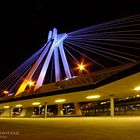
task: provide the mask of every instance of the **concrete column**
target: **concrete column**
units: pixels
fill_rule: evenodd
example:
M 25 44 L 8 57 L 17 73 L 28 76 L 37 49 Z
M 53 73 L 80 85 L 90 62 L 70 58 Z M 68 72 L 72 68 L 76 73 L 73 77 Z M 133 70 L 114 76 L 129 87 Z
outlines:
M 0 115 L 1 116 L 2 116 L 3 110 L 1 110 Z
M 28 107 L 27 109 L 26 107 L 25 116 L 26 117 L 32 117 L 33 115 L 34 107 Z
M 13 108 L 9 107 L 11 108 L 4 109 L 1 115 L 3 117 L 12 117 Z
M 114 115 L 114 96 L 112 94 L 110 97 L 110 116 L 113 117 Z
M 77 115 L 81 116 L 82 114 L 80 104 L 77 102 L 75 102 L 74 105 L 76 113 L 76 115 Z
M 10 110 L 10 117 L 12 117 L 13 113 L 12 115 L 13 111 L 13 107 L 11 105 Z
M 96 115 L 96 107 L 95 109 L 95 117 Z
M 103 111 L 103 115 L 104 113 L 104 107 L 102 111 Z
M 39 115 L 41 115 L 41 107 L 39 105 Z
M 58 109 L 58 114 L 59 116 L 63 116 L 64 115 L 63 110 L 63 104 L 59 104 L 57 105 Z
M 28 108 L 23 108 L 20 114 L 20 117 L 24 117 L 26 113 L 27 109 Z
M 44 114 L 44 118 L 48 117 L 47 116 L 47 102 L 45 102 Z

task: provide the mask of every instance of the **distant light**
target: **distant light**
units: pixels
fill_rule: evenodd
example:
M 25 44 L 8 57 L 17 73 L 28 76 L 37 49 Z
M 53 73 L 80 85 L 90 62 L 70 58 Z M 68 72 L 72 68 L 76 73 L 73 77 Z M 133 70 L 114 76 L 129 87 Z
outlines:
M 16 107 L 23 107 L 21 106 L 23 105 L 20 104 L 16 105 Z
M 54 101 L 58 103 L 59 102 L 65 102 L 67 100 L 63 99 L 59 99 Z
M 6 90 L 3 91 L 4 94 L 8 94 L 10 92 Z
M 7 109 L 11 106 L 4 106 L 5 109 Z
M 134 90 L 139 91 L 140 90 L 140 86 L 136 87 L 135 86 Z
M 81 64 L 79 66 L 78 64 L 78 68 L 81 70 L 84 70 L 84 66 L 85 65 Z
M 15 93 L 9 93 L 8 96 L 11 96 Z
M 31 87 L 32 86 L 34 86 L 35 82 L 32 81 L 28 81 L 28 85 Z
M 78 76 L 74 76 L 71 78 L 76 78 Z
M 108 102 L 106 101 L 102 102 L 99 104 L 106 104 Z
M 65 78 L 65 80 L 69 80 L 69 78 Z
M 93 96 L 88 96 L 85 98 L 90 99 L 99 98 L 101 96 L 99 95 L 91 95 Z
M 77 65 L 76 69 L 75 67 L 74 70 L 78 70 L 78 74 L 81 75 L 82 75 L 82 73 L 83 71 L 87 73 L 88 73 L 88 70 L 85 68 L 90 64 L 84 64 L 84 62 L 82 62 L 75 65 Z
M 136 97 L 140 97 L 140 95 L 136 95 Z
M 31 104 L 33 105 L 40 105 L 40 102 L 35 102 L 33 103 Z

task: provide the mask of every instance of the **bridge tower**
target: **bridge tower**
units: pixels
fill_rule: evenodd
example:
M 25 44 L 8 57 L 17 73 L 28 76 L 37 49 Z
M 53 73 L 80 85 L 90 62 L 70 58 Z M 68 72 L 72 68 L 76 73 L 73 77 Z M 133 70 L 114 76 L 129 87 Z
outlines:
M 28 84 L 28 80 L 29 82 L 32 78 L 34 74 L 42 62 L 42 60 L 43 62 L 43 65 L 40 71 L 38 78 L 37 78 L 34 90 L 35 90 L 41 86 L 42 86 L 47 71 L 52 57 L 54 57 L 54 61 L 55 75 L 55 80 L 56 82 L 61 80 L 61 70 L 59 60 L 60 58 L 58 57 L 61 57 L 66 77 L 66 78 L 70 78 L 72 77 L 68 62 L 64 50 L 63 45 L 63 41 L 69 36 L 65 33 L 61 34 L 57 34 L 57 29 L 55 28 L 51 31 L 49 31 L 48 35 L 48 39 L 44 46 L 42 53 L 40 55 L 34 64 L 31 68 L 27 75 L 20 86 L 15 95 L 16 96 L 22 92 L 24 91 Z

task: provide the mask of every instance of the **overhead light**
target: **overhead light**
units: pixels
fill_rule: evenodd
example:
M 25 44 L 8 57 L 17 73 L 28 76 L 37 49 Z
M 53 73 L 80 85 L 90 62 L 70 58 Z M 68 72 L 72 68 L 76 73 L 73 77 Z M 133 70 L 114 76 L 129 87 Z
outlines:
M 6 90 L 3 91 L 4 94 L 8 94 L 10 92 Z
M 23 105 L 20 104 L 16 105 L 16 107 L 23 107 L 21 106 Z
M 136 95 L 136 97 L 140 97 L 140 95 Z
M 40 105 L 40 102 L 35 102 L 33 103 L 31 104 L 33 105 Z
M 134 90 L 139 91 L 140 90 L 140 86 L 136 87 L 135 86 Z
M 85 98 L 90 99 L 99 98 L 101 96 L 99 95 L 90 95 L 92 96 L 88 96 Z
M 28 83 L 29 87 L 34 86 L 35 82 L 33 81 L 28 81 Z
M 59 99 L 54 101 L 58 103 L 59 102 L 65 102 L 67 100 L 63 99 Z
M 9 108 L 11 106 L 4 106 L 5 109 Z

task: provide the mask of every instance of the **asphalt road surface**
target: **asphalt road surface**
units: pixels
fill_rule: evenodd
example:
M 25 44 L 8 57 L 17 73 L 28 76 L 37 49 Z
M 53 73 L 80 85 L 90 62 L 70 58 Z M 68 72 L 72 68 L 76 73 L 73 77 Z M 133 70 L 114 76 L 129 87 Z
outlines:
M 113 117 L 115 118 L 107 117 L 62 117 L 60 118 L 45 118 L 47 119 L 41 118 L 15 118 L 9 119 L 11 118 L 0 118 L 0 140 L 53 140 L 140 140 L 140 117 Z

